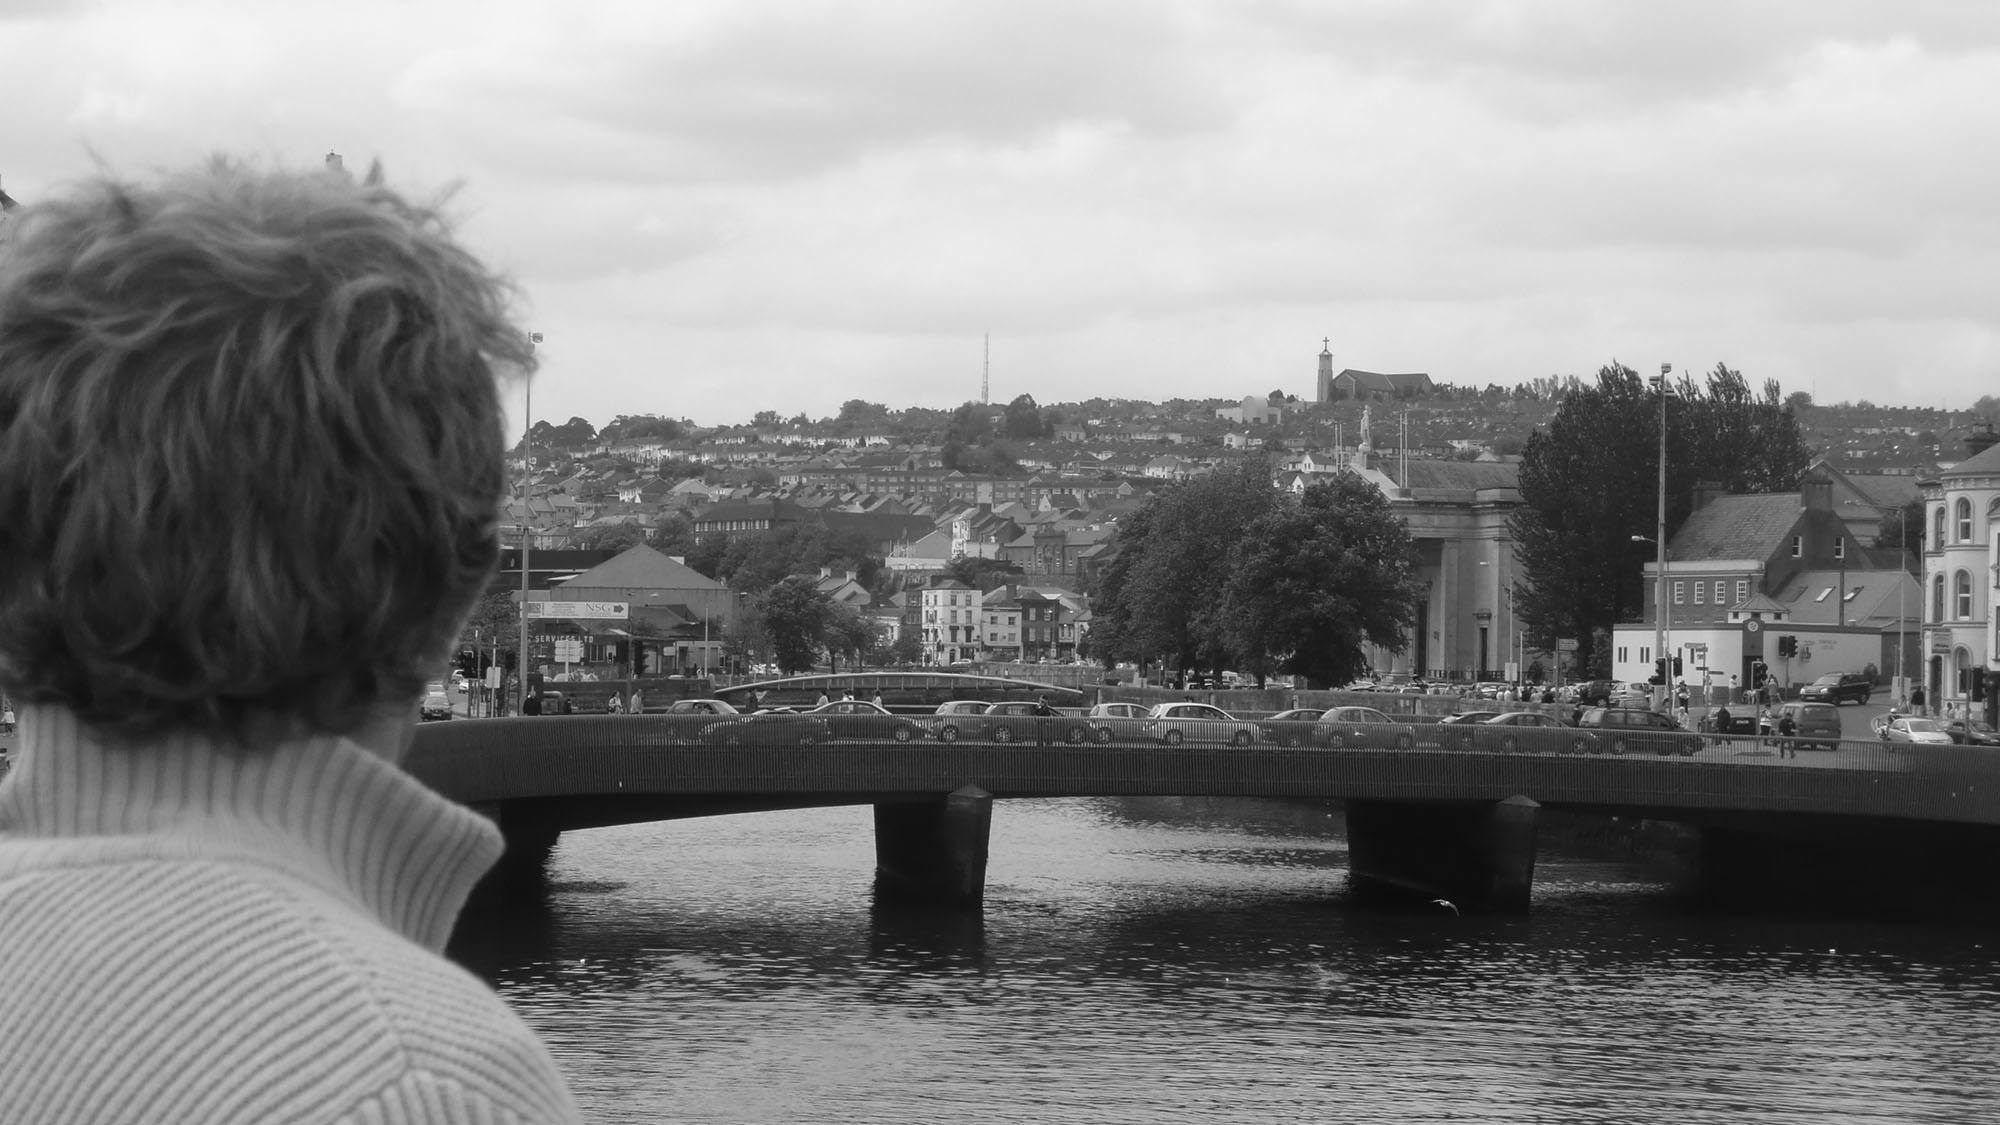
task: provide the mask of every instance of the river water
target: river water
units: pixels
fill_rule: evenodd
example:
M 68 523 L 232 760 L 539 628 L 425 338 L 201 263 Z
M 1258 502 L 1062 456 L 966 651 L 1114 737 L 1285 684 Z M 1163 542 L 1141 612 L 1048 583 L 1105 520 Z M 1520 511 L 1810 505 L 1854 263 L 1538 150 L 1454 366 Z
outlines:
M 872 822 L 868 808 L 839 808 L 627 826 L 566 834 L 553 860 L 555 887 L 545 906 L 467 922 L 453 953 L 490 980 L 546 1038 L 594 1122 L 1688 1122 L 2000 1122 L 2000 978 L 1991 923 L 1719 914 L 1691 907 L 1664 871 L 1633 861 L 1542 853 L 1528 917 L 1457 916 L 1443 907 L 1382 909 L 1350 900 L 1339 819 L 1316 804 L 1249 801 L 1080 799 L 996 804 L 984 913 L 874 912 Z

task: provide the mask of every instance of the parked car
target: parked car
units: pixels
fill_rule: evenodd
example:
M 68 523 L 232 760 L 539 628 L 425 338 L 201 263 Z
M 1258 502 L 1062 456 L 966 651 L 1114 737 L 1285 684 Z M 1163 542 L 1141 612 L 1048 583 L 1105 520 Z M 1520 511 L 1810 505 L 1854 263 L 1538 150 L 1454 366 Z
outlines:
M 1885 742 L 1930 745 L 1950 745 L 1954 742 L 1943 721 L 1917 716 L 1905 716 L 1891 713 L 1877 719 L 1871 724 L 1880 739 Z
M 1314 730 L 1313 724 L 1325 713 L 1323 708 L 1296 708 L 1279 712 L 1257 722 L 1266 740 L 1287 747 L 1297 747 L 1311 743 Z
M 1575 700 L 1586 705 L 1607 705 L 1614 694 L 1622 694 L 1619 683 L 1609 680 L 1590 680 L 1577 685 L 1575 692 Z
M 1648 751 L 1662 755 L 1692 756 L 1701 746 L 1700 736 L 1687 731 L 1670 716 L 1644 708 L 1630 707 L 1593 707 L 1585 711 L 1578 722 L 1579 727 L 1597 734 L 1599 743 L 1616 755 L 1634 751 Z
M 1402 723 L 1374 708 L 1359 706 L 1343 706 L 1330 709 L 1321 716 L 1315 727 L 1315 741 L 1317 745 L 1335 748 L 1348 747 L 1410 749 L 1415 743 L 1414 725 Z
M 1488 710 L 1477 710 L 1456 713 L 1440 720 L 1435 734 L 1438 745 L 1443 749 L 1468 750 L 1475 748 L 1475 734 L 1470 728 L 1497 716 L 1500 712 Z
M 1792 737 L 1799 748 L 1813 748 L 1836 749 L 1843 733 L 1837 708 L 1829 703 L 1812 703 L 1801 701 L 1788 701 L 1775 713 L 1760 720 L 1760 733 L 1768 737 L 1776 737 L 1782 728 L 1784 717 L 1791 717 L 1793 729 Z
M 1087 713 L 1086 717 L 1094 719 L 1143 719 L 1147 717 L 1150 709 L 1144 705 L 1126 702 L 1105 702 L 1094 705 Z
M 1087 741 L 1110 742 L 1110 730 L 1097 727 L 1081 716 L 1061 714 L 1043 703 L 1032 701 L 1005 701 L 992 704 L 979 718 L 984 737 L 996 742 L 1016 742 L 1081 744 Z
M 685 715 L 689 714 L 708 715 L 736 715 L 740 712 L 731 704 L 723 700 L 694 698 L 674 700 L 666 707 L 663 713 L 671 715 Z
M 1830 673 L 1820 677 L 1800 690 L 1800 700 L 1829 703 L 1837 706 L 1841 701 L 1848 700 L 1865 705 L 1871 697 L 1874 684 L 1870 677 L 1859 673 Z
M 1955 743 L 1978 746 L 2000 746 L 2000 732 L 1982 719 L 1967 719 L 1951 720 L 1947 725 L 1947 732 Z
M 1598 750 L 1598 740 L 1594 734 L 1574 728 L 1553 714 L 1535 711 L 1504 712 L 1477 725 L 1481 728 L 1503 728 L 1499 730 L 1481 729 L 1474 734 L 1482 748 L 1490 747 L 1504 753 L 1512 753 L 1520 750 L 1564 753 L 1589 753 Z
M 941 741 L 952 742 L 963 736 L 979 737 L 984 728 L 979 719 L 991 705 L 988 701 L 968 700 L 954 700 L 938 704 L 933 716 L 925 721 L 930 733 Z
M 776 707 L 745 715 L 739 714 L 722 717 L 701 727 L 698 737 L 704 743 L 725 745 L 778 746 L 812 745 L 824 741 L 827 736 L 827 725 L 823 719 L 810 718 L 790 708 Z
M 914 720 L 894 714 L 882 706 L 869 701 L 847 699 L 827 703 L 800 713 L 799 718 L 818 721 L 825 724 L 826 738 L 866 740 L 891 739 L 897 742 L 909 742 L 922 736 L 924 731 Z
M 1257 741 L 1261 732 L 1255 723 L 1240 719 L 1213 705 L 1191 702 L 1168 702 L 1154 705 L 1142 727 L 1147 738 L 1175 747 L 1186 742 L 1218 744 L 1246 747 Z

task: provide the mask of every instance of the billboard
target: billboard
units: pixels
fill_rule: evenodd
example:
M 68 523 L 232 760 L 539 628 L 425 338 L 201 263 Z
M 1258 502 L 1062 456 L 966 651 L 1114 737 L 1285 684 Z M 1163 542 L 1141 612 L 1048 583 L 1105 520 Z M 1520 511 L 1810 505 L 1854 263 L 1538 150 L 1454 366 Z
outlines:
M 550 601 L 527 601 L 523 606 L 525 617 L 531 620 L 628 619 L 630 615 L 628 602 Z

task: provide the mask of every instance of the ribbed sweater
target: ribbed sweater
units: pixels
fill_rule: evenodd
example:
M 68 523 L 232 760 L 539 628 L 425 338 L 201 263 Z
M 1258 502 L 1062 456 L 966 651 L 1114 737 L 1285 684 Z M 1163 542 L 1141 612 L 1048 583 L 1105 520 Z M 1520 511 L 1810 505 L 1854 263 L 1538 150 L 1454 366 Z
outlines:
M 499 857 L 501 838 L 488 821 L 426 789 L 391 763 L 344 739 L 308 739 L 247 751 L 226 749 L 199 737 L 176 737 L 139 747 L 107 746 L 65 709 L 24 707 L 13 769 L 0 784 L 0 1124 L 9 1125 L 232 1125 L 575 1122 L 582 1119 L 550 1056 L 529 1028 L 483 982 L 442 957 L 441 949 L 474 882 Z

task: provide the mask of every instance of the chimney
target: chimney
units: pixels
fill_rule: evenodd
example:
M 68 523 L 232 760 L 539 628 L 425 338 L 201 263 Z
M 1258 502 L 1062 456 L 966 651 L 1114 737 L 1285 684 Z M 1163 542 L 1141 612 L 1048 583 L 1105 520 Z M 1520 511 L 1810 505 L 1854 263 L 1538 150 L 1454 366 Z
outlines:
M 1963 439 L 1968 459 L 1976 456 L 2000 442 L 2000 434 L 1996 434 L 1993 424 L 1985 421 L 1980 429 L 1967 434 Z
M 1723 482 L 1711 481 L 1701 481 L 1696 484 L 1693 495 L 1693 504 L 1691 512 L 1699 512 L 1715 499 L 1725 494 L 1726 490 Z
M 1821 511 L 1831 511 L 1832 505 L 1831 499 L 1832 481 L 1826 477 L 1817 473 L 1802 479 L 1800 490 L 1802 505 L 1806 510 Z
M 340 154 L 330 151 L 325 158 L 326 169 L 329 173 L 345 175 L 344 160 Z

